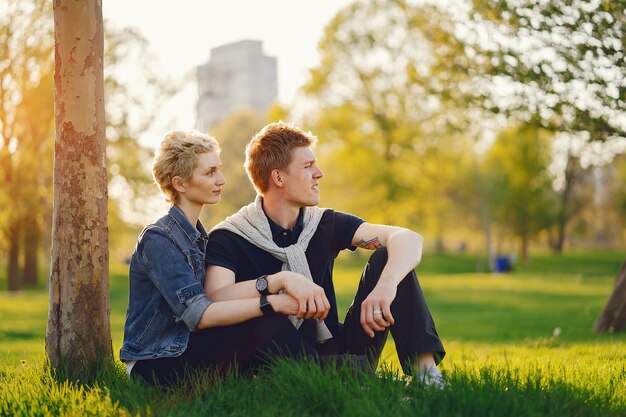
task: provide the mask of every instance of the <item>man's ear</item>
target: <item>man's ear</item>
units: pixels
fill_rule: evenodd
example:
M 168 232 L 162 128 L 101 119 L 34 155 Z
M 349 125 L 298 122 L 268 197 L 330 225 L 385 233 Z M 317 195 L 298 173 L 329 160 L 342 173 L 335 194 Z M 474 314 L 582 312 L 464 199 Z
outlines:
M 275 186 L 279 188 L 283 188 L 284 187 L 284 183 L 279 170 L 277 169 L 273 169 L 270 175 L 270 180 Z
M 185 192 L 185 188 L 184 183 L 180 177 L 178 176 L 176 176 L 172 178 L 171 182 L 175 190 L 180 193 L 184 193 Z

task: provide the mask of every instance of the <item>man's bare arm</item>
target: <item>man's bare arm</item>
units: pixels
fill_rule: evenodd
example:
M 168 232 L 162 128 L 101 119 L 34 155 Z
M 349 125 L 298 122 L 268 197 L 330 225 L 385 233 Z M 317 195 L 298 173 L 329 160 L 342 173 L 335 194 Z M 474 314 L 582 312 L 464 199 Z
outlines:
M 423 239 L 419 234 L 408 229 L 392 226 L 364 223 L 357 229 L 352 240 L 353 245 L 365 249 L 373 250 L 383 247 L 387 247 L 389 260 L 386 266 L 395 266 L 394 270 L 389 270 L 383 271 L 382 277 L 394 276 L 397 280 L 396 285 L 403 277 L 417 266 L 421 260 Z
M 421 260 L 423 238 L 418 234 L 407 229 L 391 226 L 363 223 L 357 230 L 353 238 L 353 245 L 371 250 L 386 246 L 388 259 L 376 286 L 361 305 L 361 323 L 365 332 L 373 338 L 375 331 L 380 331 L 392 324 L 394 320 L 389 307 L 396 297 L 397 287 L 401 280 L 417 266 Z

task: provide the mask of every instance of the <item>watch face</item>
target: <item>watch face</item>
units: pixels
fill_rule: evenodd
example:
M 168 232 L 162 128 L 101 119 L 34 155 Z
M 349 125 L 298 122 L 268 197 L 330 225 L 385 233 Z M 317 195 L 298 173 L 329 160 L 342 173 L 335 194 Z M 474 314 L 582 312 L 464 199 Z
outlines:
M 263 292 L 267 290 L 268 284 L 267 279 L 264 277 L 260 277 L 256 282 L 256 288 L 259 292 Z

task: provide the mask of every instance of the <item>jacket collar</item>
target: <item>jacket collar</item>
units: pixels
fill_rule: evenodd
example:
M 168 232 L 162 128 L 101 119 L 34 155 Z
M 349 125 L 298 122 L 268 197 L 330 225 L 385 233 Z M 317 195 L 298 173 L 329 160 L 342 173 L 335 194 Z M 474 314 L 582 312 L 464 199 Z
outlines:
M 207 235 L 206 231 L 203 226 L 199 220 L 198 221 L 195 227 L 190 223 L 185 214 L 178 206 L 172 205 L 168 213 L 169 215 L 180 227 L 192 243 L 196 243 L 201 237 L 206 239 Z

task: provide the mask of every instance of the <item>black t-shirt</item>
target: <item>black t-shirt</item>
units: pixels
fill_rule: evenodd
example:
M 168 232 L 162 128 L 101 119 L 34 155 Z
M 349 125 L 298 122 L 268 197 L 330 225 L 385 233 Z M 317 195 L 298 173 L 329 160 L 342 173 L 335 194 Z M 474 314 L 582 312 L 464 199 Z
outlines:
M 323 288 L 331 304 L 331 308 L 325 322 L 331 332 L 335 336 L 338 326 L 338 318 L 336 298 L 332 277 L 334 261 L 341 250 L 348 249 L 353 250 L 352 241 L 355 232 L 365 220 L 352 215 L 328 209 L 324 213 L 305 253 L 314 282 Z M 225 230 L 216 230 L 210 234 L 207 249 L 206 264 L 220 266 L 233 271 L 237 282 L 255 279 L 264 274 L 272 274 L 281 271 L 282 262 L 235 233 Z M 297 223 L 292 231 L 282 230 L 268 218 L 272 230 L 275 243 L 283 248 L 288 242 L 284 241 L 278 241 L 280 236 L 288 236 L 292 241 L 297 240 L 300 231 Z M 315 320 L 305 320 L 300 330 L 306 340 L 315 340 Z

